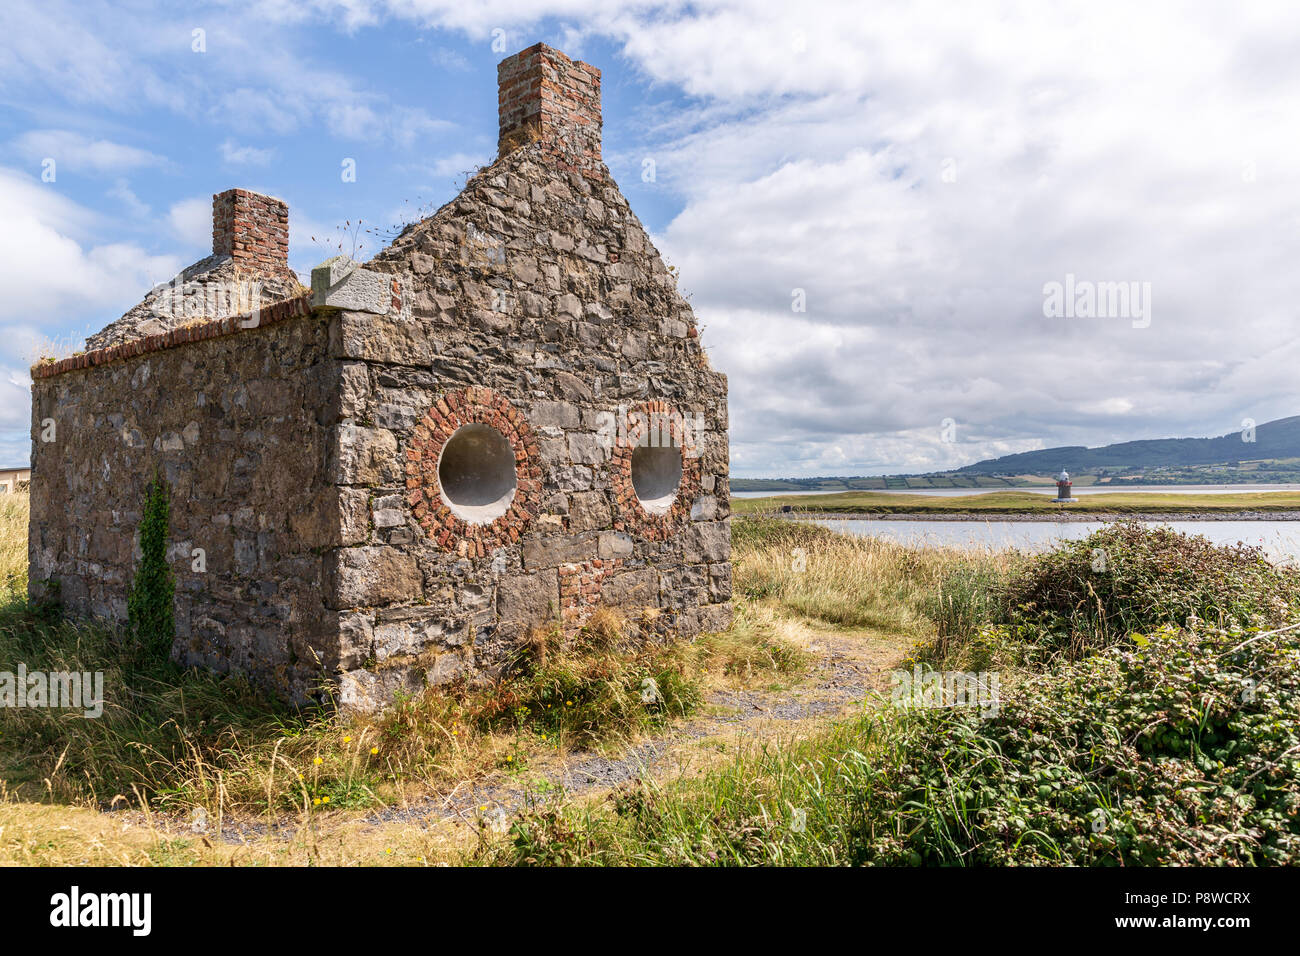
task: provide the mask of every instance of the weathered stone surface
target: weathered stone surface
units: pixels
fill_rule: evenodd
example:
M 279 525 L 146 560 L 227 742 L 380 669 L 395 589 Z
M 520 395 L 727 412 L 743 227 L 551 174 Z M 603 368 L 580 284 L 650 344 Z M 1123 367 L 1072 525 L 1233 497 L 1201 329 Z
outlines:
M 728 560 L 730 556 L 730 521 L 693 523 L 684 534 L 683 553 L 685 560 L 692 562 L 719 562 Z
M 714 521 L 718 515 L 718 500 L 709 494 L 696 499 L 691 508 L 691 520 L 696 521 Z
M 526 626 L 540 625 L 557 617 L 559 610 L 559 596 L 557 572 L 554 568 L 530 574 L 519 575 L 503 579 L 497 590 L 497 611 L 501 618 Z
M 572 495 L 569 500 L 568 515 L 568 527 L 571 532 L 579 532 L 609 528 L 612 520 L 608 493 L 604 492 L 580 492 Z
M 711 600 L 715 603 L 729 601 L 733 595 L 732 582 L 732 567 L 728 562 L 709 565 L 709 573 L 710 577 L 709 584 Z
M 340 484 L 359 485 L 396 484 L 401 478 L 396 437 L 388 430 L 343 423 L 335 430 L 330 478 Z
M 330 543 L 344 546 L 360 544 L 368 540 L 370 528 L 369 493 L 365 488 L 334 487 L 338 503 L 335 508 L 340 528 L 338 540 Z
M 335 646 L 321 656 L 326 662 L 348 658 L 337 615 L 327 604 L 320 550 L 345 543 L 347 514 L 325 473 L 331 433 L 327 411 L 337 390 L 337 373 L 327 359 L 325 323 L 302 318 L 39 380 L 33 387 L 34 452 L 29 548 L 33 593 L 40 593 L 47 579 L 58 580 L 67 612 L 123 620 L 138 555 L 135 545 L 147 482 L 158 472 L 171 488 L 171 566 L 176 579 L 177 659 L 194 666 L 240 672 L 289 700 L 304 700 L 318 685 L 321 668 L 298 643 L 310 632 L 312 641 Z M 54 420 L 59 441 L 40 442 L 41 422 Z M 180 435 L 182 445 L 154 440 L 166 435 Z
M 425 609 L 413 609 L 401 613 L 393 619 L 375 624 L 373 631 L 374 657 L 381 664 L 393 657 L 418 655 L 428 648 L 442 642 L 445 636 L 445 621 Z
M 337 666 L 339 670 L 353 670 L 365 664 L 373 655 L 374 632 L 372 618 L 366 613 L 348 613 L 340 616 L 339 651 Z
M 572 403 L 549 400 L 532 402 L 529 415 L 529 419 L 535 428 L 554 427 L 565 429 L 578 427 L 580 420 L 580 410 Z
M 361 547 L 334 550 L 327 558 L 327 579 L 331 587 L 328 595 L 333 607 L 342 608 L 377 606 L 401 602 L 417 601 L 422 597 L 423 579 L 414 556 L 392 547 Z
M 426 685 L 432 687 L 440 686 L 469 674 L 474 666 L 474 658 L 472 654 L 461 651 L 448 651 L 437 655 L 432 664 L 427 669 L 424 676 Z
M 327 307 L 381 315 L 387 313 L 392 299 L 390 281 L 386 276 L 360 267 L 346 256 L 337 256 L 312 270 L 311 279 L 312 305 L 317 308 Z
M 605 580 L 601 587 L 600 597 L 602 602 L 608 605 L 629 608 L 652 607 L 659 605 L 658 573 L 652 569 L 643 569 L 616 574 Z
M 608 460 L 610 448 L 598 435 L 590 433 L 569 435 L 569 458 L 573 463 L 592 465 L 599 465 Z
M 376 315 L 355 311 L 345 311 L 338 314 L 331 327 L 331 346 L 333 354 L 339 358 L 399 365 L 428 366 L 432 357 L 430 343 L 424 330 L 412 321 L 392 316 Z
M 531 537 L 523 542 L 523 561 L 526 568 L 536 568 L 555 567 L 561 564 L 585 561 L 596 556 L 596 535 L 589 533 L 574 535 L 555 535 Z
M 344 710 L 362 713 L 368 713 L 378 711 L 391 702 L 400 693 L 409 696 L 417 695 L 424 687 L 423 673 L 401 668 L 392 668 L 376 671 L 360 669 L 347 672 L 339 676 L 338 698 L 340 707 Z
M 373 519 L 376 528 L 391 528 L 400 526 L 405 523 L 405 514 L 403 497 L 399 495 L 387 495 L 375 499 L 372 505 Z
M 632 556 L 634 552 L 634 540 L 630 535 L 620 532 L 604 532 L 599 535 L 598 548 L 599 557 L 603 559 L 610 558 L 627 558 Z

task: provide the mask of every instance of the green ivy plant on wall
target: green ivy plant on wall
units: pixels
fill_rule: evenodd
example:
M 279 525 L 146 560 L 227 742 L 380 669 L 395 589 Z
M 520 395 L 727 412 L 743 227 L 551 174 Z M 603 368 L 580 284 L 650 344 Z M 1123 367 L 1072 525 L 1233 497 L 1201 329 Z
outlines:
M 150 656 L 167 657 L 170 653 L 174 635 L 174 599 L 175 583 L 166 555 L 169 532 L 170 503 L 168 485 L 157 474 L 147 487 L 139 533 L 142 556 L 128 601 L 128 617 L 131 631 L 142 650 Z

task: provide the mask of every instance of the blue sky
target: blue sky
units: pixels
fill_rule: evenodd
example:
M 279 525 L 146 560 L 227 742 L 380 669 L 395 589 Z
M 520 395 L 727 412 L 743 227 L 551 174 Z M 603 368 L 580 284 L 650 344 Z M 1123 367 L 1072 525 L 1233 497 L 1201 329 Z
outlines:
M 1300 251 L 1300 149 L 1293 125 L 1300 103 L 1300 14 L 1285 4 L 1033 4 L 674 2 L 363 0 L 193 4 L 15 2 L 0 41 L 0 266 L 0 465 L 27 460 L 27 365 L 48 348 L 67 351 L 210 248 L 210 194 L 235 185 L 280 196 L 291 204 L 291 266 L 304 273 L 335 250 L 345 219 L 385 228 L 450 200 L 468 172 L 496 155 L 496 62 L 541 39 L 603 69 L 605 160 L 692 297 L 714 364 L 731 376 L 735 475 L 863 474 L 933 470 L 1013 451 L 1171 435 L 1216 434 L 1298 412 L 1293 379 L 1300 356 L 1294 264 Z M 1044 286 L 1070 275 L 1085 283 L 1149 282 L 1150 322 L 1123 315 L 1064 319 L 1044 316 Z M 356 160 L 356 183 L 341 180 L 343 159 Z M 44 160 L 55 160 L 55 181 L 41 181 Z M 362 258 L 382 243 L 363 233 Z M 807 311 L 792 311 L 795 290 L 803 290 Z M 645 161 L 655 163 L 655 181 L 641 181 Z

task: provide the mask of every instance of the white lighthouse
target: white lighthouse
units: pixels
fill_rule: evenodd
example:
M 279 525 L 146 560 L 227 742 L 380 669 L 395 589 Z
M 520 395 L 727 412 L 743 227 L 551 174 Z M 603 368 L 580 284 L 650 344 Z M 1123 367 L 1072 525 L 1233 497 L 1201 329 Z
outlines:
M 1072 484 L 1068 471 L 1062 470 L 1056 480 L 1058 495 L 1055 501 L 1059 503 L 1064 503 L 1077 502 L 1078 499 L 1072 496 Z

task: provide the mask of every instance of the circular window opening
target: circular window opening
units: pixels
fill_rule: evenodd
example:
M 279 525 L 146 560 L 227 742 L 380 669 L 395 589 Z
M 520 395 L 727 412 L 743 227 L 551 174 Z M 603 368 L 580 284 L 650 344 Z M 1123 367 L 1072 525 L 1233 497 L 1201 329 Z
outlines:
M 675 447 L 639 446 L 633 450 L 631 458 L 631 477 L 633 488 L 642 507 L 651 514 L 665 514 L 670 510 L 676 497 L 683 473 L 681 450 Z
M 510 442 L 498 431 L 490 426 L 474 423 L 459 428 L 447 441 L 440 455 L 438 470 L 442 498 L 454 515 L 472 524 L 487 524 L 506 513 L 513 499 L 517 485 L 515 454 Z

